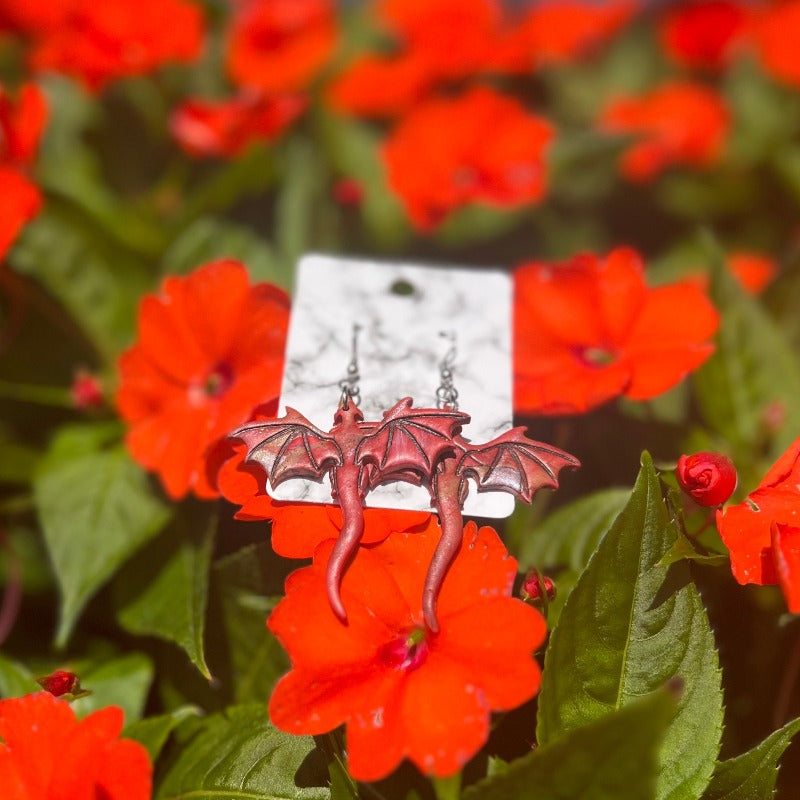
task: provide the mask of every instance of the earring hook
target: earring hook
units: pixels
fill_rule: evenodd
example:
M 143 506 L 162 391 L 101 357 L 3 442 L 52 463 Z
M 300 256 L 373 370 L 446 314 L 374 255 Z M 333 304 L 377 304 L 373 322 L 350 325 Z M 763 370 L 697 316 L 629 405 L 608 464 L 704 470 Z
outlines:
M 359 383 L 360 377 L 358 363 L 358 335 L 362 327 L 357 323 L 353 323 L 352 329 L 351 346 L 351 357 L 347 367 L 347 375 L 338 382 L 341 393 L 339 405 L 346 411 L 349 407 L 350 400 L 358 407 L 361 399 Z

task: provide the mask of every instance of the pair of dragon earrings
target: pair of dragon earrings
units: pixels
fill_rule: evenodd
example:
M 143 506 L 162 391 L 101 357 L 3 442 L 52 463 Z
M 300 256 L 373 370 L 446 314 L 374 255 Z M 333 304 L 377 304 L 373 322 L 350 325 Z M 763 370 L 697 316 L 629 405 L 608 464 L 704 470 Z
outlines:
M 263 465 L 272 488 L 290 479 L 308 479 L 320 482 L 329 474 L 332 498 L 342 508 L 343 524 L 326 569 L 326 590 L 333 612 L 344 624 L 348 618 L 339 592 L 343 575 L 364 533 L 364 499 L 369 492 L 381 484 L 405 482 L 426 487 L 439 518 L 441 535 L 428 569 L 423 590 L 422 607 L 425 622 L 432 632 L 437 632 L 436 603 L 444 578 L 462 543 L 462 510 L 472 478 L 479 492 L 504 491 L 529 504 L 535 491 L 543 487 L 558 488 L 558 473 L 563 467 L 577 468 L 580 461 L 563 450 L 525 437 L 525 427 L 512 428 L 486 443 L 476 444 L 461 436 L 461 429 L 470 422 L 470 416 L 458 410 L 457 393 L 453 384 L 454 340 L 440 367 L 441 384 L 437 390 L 437 408 L 414 408 L 410 396 L 402 399 L 383 414 L 381 421 L 366 421 L 358 406 L 360 397 L 356 346 L 359 326 L 353 326 L 353 352 L 346 376 L 339 384 L 342 391 L 331 430 L 321 431 L 295 409 L 287 407 L 285 416 L 246 424 L 229 434 L 247 444 L 246 460 Z

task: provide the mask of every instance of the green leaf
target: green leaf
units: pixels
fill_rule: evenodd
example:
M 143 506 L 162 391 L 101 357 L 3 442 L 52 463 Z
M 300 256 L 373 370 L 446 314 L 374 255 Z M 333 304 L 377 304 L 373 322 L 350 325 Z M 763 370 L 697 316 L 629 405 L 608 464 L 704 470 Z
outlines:
M 218 800 L 232 798 L 243 800 L 328 800 L 331 793 L 317 782 L 328 783 L 324 759 L 309 758 L 315 746 L 312 737 L 285 734 L 272 727 L 268 721 L 266 709 L 260 704 L 230 707 L 225 713 L 213 715 L 194 724 L 195 734 L 182 748 L 175 762 L 167 768 L 161 787 L 156 796 L 160 800 L 177 800 L 190 797 L 194 800 Z
M 195 706 L 184 706 L 169 713 L 139 720 L 127 726 L 122 734 L 123 737 L 135 740 L 145 746 L 148 751 L 151 761 L 155 761 L 158 757 L 171 732 L 184 721 L 189 718 L 200 715 L 201 709 Z
M 33 674 L 22 664 L 0 654 L 0 696 L 5 698 L 22 696 L 34 692 L 41 691 L 41 686 L 36 682 Z
M 152 285 L 149 269 L 122 246 L 104 236 L 94 223 L 63 203 L 53 198 L 36 219 L 24 229 L 9 257 L 15 270 L 38 281 L 62 304 L 93 345 L 98 354 L 110 362 L 132 338 L 138 298 Z
M 122 446 L 105 451 L 85 454 L 68 460 L 48 461 L 48 467 L 39 472 L 34 483 L 35 501 L 45 540 L 62 596 L 60 620 L 56 640 L 58 647 L 65 644 L 80 613 L 90 598 L 134 552 L 161 529 L 169 517 L 169 508 L 152 493 L 146 474 L 133 463 Z
M 363 189 L 364 195 L 360 207 L 360 212 L 365 226 L 378 246 L 386 248 L 397 248 L 410 237 L 410 230 L 406 215 L 399 200 L 389 187 L 383 163 L 380 154 L 381 136 L 367 125 L 347 117 L 320 112 L 316 116 L 317 128 L 327 155 L 335 169 L 344 176 L 355 179 Z
M 201 217 L 193 222 L 174 239 L 164 255 L 161 266 L 163 272 L 173 274 L 187 273 L 201 264 L 220 258 L 230 258 L 239 260 L 245 264 L 253 280 L 271 282 L 288 289 L 291 285 L 292 275 L 285 261 L 279 260 L 268 244 L 250 228 L 211 217 Z
M 773 459 L 784 450 L 800 430 L 800 365 L 780 330 L 754 297 L 749 296 L 724 268 L 721 254 L 713 244 L 709 244 L 715 264 L 712 286 L 712 298 L 721 315 L 716 351 L 694 376 L 700 410 L 708 426 L 726 437 L 734 449 L 734 461 L 749 462 L 769 434 L 767 422 L 770 407 L 780 407 L 786 421 L 770 443 L 769 454 Z
M 204 658 L 204 632 L 211 556 L 218 520 L 215 506 L 196 502 L 185 504 L 164 532 L 135 556 L 120 574 L 114 585 L 115 597 L 119 607 L 117 615 L 121 626 L 133 634 L 156 636 L 175 643 L 185 651 L 194 665 L 208 679 L 212 678 Z
M 766 800 L 773 797 L 775 784 L 778 773 L 778 761 L 796 733 L 800 730 L 800 717 L 788 723 L 779 730 L 774 732 L 758 745 L 746 753 L 718 764 L 707 790 L 703 795 L 702 800 Z
M 154 674 L 153 664 L 147 656 L 141 653 L 131 653 L 95 663 L 89 663 L 84 669 L 80 663 L 75 663 L 75 672 L 79 674 L 82 688 L 92 693 L 75 701 L 72 705 L 77 715 L 82 717 L 94 711 L 109 705 L 116 705 L 123 709 L 126 723 L 130 724 L 141 718 L 146 700 Z
M 685 561 L 666 567 L 657 565 L 677 536 L 670 523 L 662 497 L 660 484 L 648 453 L 644 453 L 641 471 L 628 504 L 609 530 L 568 599 L 546 652 L 536 736 L 544 746 L 676 678 L 685 686 L 675 718 L 667 731 L 661 753 L 661 765 L 656 796 L 660 800 L 687 800 L 699 797 L 710 779 L 720 744 L 722 717 L 722 696 L 717 654 L 707 615 Z
M 599 491 L 559 509 L 530 531 L 514 531 L 518 543 L 518 558 L 522 571 L 535 567 L 555 580 L 557 595 L 548 608 L 547 618 L 551 627 L 555 625 L 565 602 L 575 583 L 601 540 L 630 497 L 630 490 L 613 488 Z
M 278 641 L 266 627 L 266 619 L 274 600 L 263 595 L 273 581 L 270 577 L 275 574 L 274 556 L 267 543 L 246 547 L 214 564 L 212 583 L 215 600 L 221 619 L 216 632 L 225 637 L 223 646 L 228 655 L 227 673 L 224 682 L 233 688 L 235 700 L 239 703 L 253 701 L 266 702 L 276 681 L 289 669 L 288 659 Z
M 583 727 L 567 732 L 561 739 L 535 749 L 532 753 L 510 763 L 501 771 L 463 791 L 462 800 L 595 800 L 652 800 L 658 772 L 659 747 L 675 710 L 675 703 L 668 691 L 662 690 L 646 698 L 641 698 L 622 708 L 600 717 Z

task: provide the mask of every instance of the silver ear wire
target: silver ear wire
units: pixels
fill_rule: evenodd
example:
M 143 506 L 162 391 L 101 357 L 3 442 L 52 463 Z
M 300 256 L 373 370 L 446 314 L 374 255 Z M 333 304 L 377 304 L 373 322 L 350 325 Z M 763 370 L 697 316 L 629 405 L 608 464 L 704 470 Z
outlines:
M 351 400 L 358 408 L 361 399 L 359 383 L 360 377 L 358 363 L 358 336 L 361 326 L 357 323 L 353 323 L 352 329 L 351 350 L 351 357 L 347 367 L 347 375 L 339 381 L 338 385 L 341 391 L 340 402 L 340 407 L 347 409 Z
M 440 377 L 440 384 L 436 391 L 436 405 L 438 409 L 444 409 L 454 411 L 458 410 L 458 392 L 454 385 L 453 374 L 457 352 L 455 331 L 440 331 L 439 335 L 449 341 L 450 345 L 439 365 Z

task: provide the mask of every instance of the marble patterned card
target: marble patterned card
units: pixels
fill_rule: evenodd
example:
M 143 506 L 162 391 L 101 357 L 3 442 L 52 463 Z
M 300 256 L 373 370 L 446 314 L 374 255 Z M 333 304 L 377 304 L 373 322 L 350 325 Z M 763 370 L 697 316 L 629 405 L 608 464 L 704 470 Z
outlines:
M 402 398 L 413 397 L 415 407 L 435 407 L 441 365 L 451 345 L 447 336 L 454 336 L 453 382 L 458 392 L 459 410 L 471 415 L 471 423 L 462 430 L 465 437 L 473 441 L 488 441 L 512 426 L 512 366 L 511 351 L 512 289 L 510 276 L 502 270 L 412 265 L 316 255 L 303 256 L 297 270 L 280 404 L 280 415 L 289 407 L 295 408 L 322 430 L 329 431 L 340 396 L 339 381 L 345 377 L 351 356 L 353 325 L 358 324 L 357 343 L 361 401 L 359 405 L 367 421 L 380 421 L 384 412 Z M 430 510 L 428 490 L 400 482 L 378 487 L 366 496 L 367 507 Z M 328 479 L 322 484 L 294 479 L 268 491 L 277 500 L 332 503 Z M 477 493 L 473 486 L 464 508 L 466 516 L 505 517 L 513 511 L 514 498 L 504 493 Z

